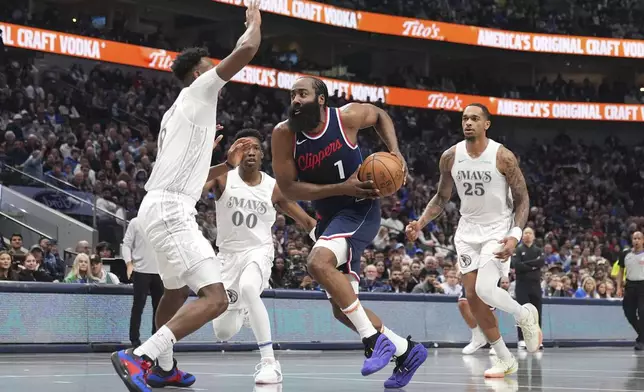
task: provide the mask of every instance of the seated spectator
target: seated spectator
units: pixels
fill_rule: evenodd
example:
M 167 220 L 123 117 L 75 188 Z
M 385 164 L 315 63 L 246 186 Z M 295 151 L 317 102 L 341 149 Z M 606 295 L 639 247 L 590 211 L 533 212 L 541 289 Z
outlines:
M 407 286 L 405 281 L 403 277 L 403 271 L 399 268 L 392 268 L 391 275 L 389 282 L 390 288 L 391 288 L 391 292 L 396 293 L 406 293 Z
M 365 268 L 365 278 L 361 280 L 360 285 L 360 291 L 367 292 L 386 292 L 390 291 L 390 287 L 378 279 L 378 274 L 376 266 L 372 265 L 367 265 Z
M 20 272 L 18 273 L 17 280 L 27 282 L 53 282 L 56 280 L 47 273 L 37 261 L 33 254 L 28 254 L 25 259 L 22 265 L 20 265 Z
M 110 272 L 105 271 L 103 267 L 102 258 L 98 255 L 95 254 L 90 257 L 90 262 L 91 274 L 96 278 L 96 283 L 107 284 L 120 284 L 120 281 L 116 275 Z
M 12 263 L 13 259 L 11 253 L 4 251 L 0 251 L 0 281 L 12 281 L 16 280 L 16 275 L 12 268 Z
M 375 263 L 375 265 L 377 273 L 377 279 L 380 281 L 384 281 L 389 279 L 389 270 L 387 269 L 384 261 L 379 261 Z
M 90 248 L 89 243 L 90 242 L 82 240 L 78 242 L 76 247 L 75 250 L 76 253 L 83 253 L 89 256 L 90 252 Z
M 417 285 L 413 288 L 412 293 L 422 293 L 443 294 L 443 290 L 440 284 L 437 279 L 438 271 L 434 270 L 428 270 L 423 268 L 420 273 L 420 278 L 422 282 Z
M 462 286 L 459 284 L 456 272 L 453 270 L 449 270 L 446 274 L 446 281 L 440 285 L 441 287 L 444 293 L 444 294 L 452 296 L 460 296 L 462 292 Z
M 422 270 L 420 262 L 413 262 L 410 267 L 410 273 L 408 281 L 407 286 L 406 292 L 411 293 L 416 286 L 421 283 L 423 279 L 419 276 Z
M 84 253 L 80 253 L 75 257 L 72 269 L 63 282 L 68 283 L 93 283 L 97 280 L 92 274 L 90 267 L 90 259 L 88 255 Z
M 111 258 L 113 257 L 113 253 L 110 247 L 109 243 L 103 241 L 96 245 L 96 251 L 97 255 L 101 258 Z
M 271 276 L 269 283 L 271 288 L 276 289 L 285 288 L 289 288 L 290 282 L 288 270 L 286 267 L 284 258 L 280 257 L 277 257 L 272 268 Z
M 575 291 L 577 291 L 572 288 L 572 281 L 570 277 L 566 275 L 565 275 L 561 277 L 562 288 L 562 292 L 564 297 L 571 297 L 574 295 Z
M 10 242 L 11 250 L 10 248 L 9 253 L 12 255 L 26 255 L 26 252 L 22 250 L 23 243 L 23 239 L 22 235 L 18 233 L 14 233 L 11 237 Z
M 552 275 L 548 283 L 548 287 L 546 288 L 545 297 L 565 297 L 564 288 L 560 275 Z
M 596 291 L 596 282 L 594 278 L 590 277 L 585 277 L 587 278 L 583 279 L 581 287 L 576 291 L 574 297 L 577 298 L 599 298 Z
M 44 237 L 39 240 L 40 247 L 43 251 L 43 262 L 40 266 L 54 279 L 60 281 L 64 280 L 64 274 L 66 266 L 63 260 L 57 255 L 57 241 L 54 239 L 50 240 Z
M 612 291 L 608 291 L 608 281 L 603 281 L 598 284 L 597 289 L 597 294 L 598 298 L 609 299 L 611 299 L 613 295 L 612 296 Z

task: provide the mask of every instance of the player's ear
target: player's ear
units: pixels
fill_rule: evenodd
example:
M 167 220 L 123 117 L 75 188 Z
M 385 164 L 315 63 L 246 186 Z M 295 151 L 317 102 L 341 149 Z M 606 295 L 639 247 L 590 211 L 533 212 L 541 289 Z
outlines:
M 486 132 L 490 127 L 491 125 L 491 121 L 490 120 L 486 120 L 485 123 L 485 128 Z
M 318 94 L 318 102 L 320 106 L 324 106 L 326 102 L 326 97 L 324 95 L 320 94 L 319 96 Z

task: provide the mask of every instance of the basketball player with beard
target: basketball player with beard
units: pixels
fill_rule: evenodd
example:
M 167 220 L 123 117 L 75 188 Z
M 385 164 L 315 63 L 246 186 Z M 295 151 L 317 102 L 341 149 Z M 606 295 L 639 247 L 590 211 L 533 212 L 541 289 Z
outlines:
M 427 351 L 422 345 L 400 337 L 384 326 L 381 320 L 372 312 L 363 308 L 357 296 L 359 279 L 360 257 L 366 247 L 376 236 L 381 222 L 379 192 L 371 181 L 362 182 L 357 177 L 362 158 L 358 145 L 358 130 L 374 127 L 387 148 L 404 163 L 398 144 L 393 123 L 385 111 L 371 104 L 350 103 L 341 108 L 329 108 L 327 86 L 322 80 L 307 76 L 297 80 L 291 90 L 291 103 L 288 120 L 277 125 L 272 136 L 273 169 L 279 188 L 288 199 L 312 201 L 319 218 L 315 233 L 316 242 L 309 255 L 307 265 L 309 274 L 326 289 L 336 319 L 359 334 L 364 344 L 366 358 L 362 370 L 364 376 L 372 374 L 387 366 L 393 356 L 397 359 L 393 375 L 385 382 L 385 388 L 399 388 L 408 384 L 416 370 L 426 360 Z
M 536 352 L 542 342 L 542 332 L 539 326 L 538 310 L 531 304 L 521 305 L 511 297 L 509 293 L 498 286 L 499 279 L 508 275 L 510 265 L 509 260 L 521 238 L 529 213 L 529 198 L 526 183 L 516 158 L 512 152 L 500 144 L 488 138 L 486 134 L 491 125 L 489 109 L 481 104 L 471 104 L 465 108 L 462 117 L 462 126 L 465 139 L 443 153 L 439 163 L 440 173 L 437 194 L 430 200 L 420 220 L 409 223 L 406 229 L 408 239 L 415 242 L 420 231 L 430 222 L 438 217 L 451 197 L 454 185 L 461 200 L 460 211 L 461 216 L 455 236 L 455 245 L 469 305 L 478 325 L 498 356 L 493 358 L 493 367 L 485 371 L 485 377 L 500 378 L 518 371 L 518 362 L 506 346 L 500 334 L 497 321 L 489 306 L 500 309 L 514 316 L 518 326 L 522 329 L 528 351 Z

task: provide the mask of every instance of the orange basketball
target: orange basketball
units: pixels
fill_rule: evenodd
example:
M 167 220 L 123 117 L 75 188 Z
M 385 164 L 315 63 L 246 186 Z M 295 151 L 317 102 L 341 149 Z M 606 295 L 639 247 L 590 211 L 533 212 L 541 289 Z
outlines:
M 376 152 L 365 159 L 360 169 L 358 177 L 361 181 L 373 181 L 376 187 L 381 192 L 381 196 L 389 196 L 397 192 L 403 184 L 404 178 L 403 164 L 399 158 L 392 154 L 387 152 Z

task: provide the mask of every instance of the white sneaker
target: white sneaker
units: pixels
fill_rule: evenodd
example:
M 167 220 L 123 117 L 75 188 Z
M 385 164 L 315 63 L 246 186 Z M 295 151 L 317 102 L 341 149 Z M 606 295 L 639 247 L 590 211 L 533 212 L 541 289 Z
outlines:
M 467 346 L 463 348 L 462 353 L 464 355 L 471 355 L 479 349 L 483 347 L 487 344 L 487 340 L 481 330 L 478 327 L 472 331 L 472 337 L 470 342 Z
M 475 353 L 478 350 L 483 347 L 487 344 L 487 341 L 483 340 L 483 341 L 472 340 L 468 345 L 463 348 L 462 353 L 464 355 L 471 355 Z
M 517 347 L 520 350 L 526 350 L 526 345 L 525 341 L 522 340 L 518 342 Z
M 495 350 L 493 349 L 495 348 L 490 348 L 489 353 L 490 356 L 495 356 L 497 355 Z
M 492 357 L 493 366 L 489 369 L 484 372 L 484 376 L 487 378 L 503 378 L 508 375 L 515 373 L 518 369 L 518 362 L 513 355 L 509 360 L 505 361 L 497 357 Z
M 527 316 L 521 320 L 517 320 L 517 324 L 522 330 L 527 351 L 533 353 L 537 351 L 542 343 L 543 336 L 542 335 L 542 331 L 539 325 L 539 316 L 538 311 L 534 305 L 529 303 L 522 306 L 529 312 Z
M 264 359 L 256 366 L 255 379 L 255 384 L 276 384 L 281 383 L 283 378 L 280 364 L 277 360 L 271 359 Z

